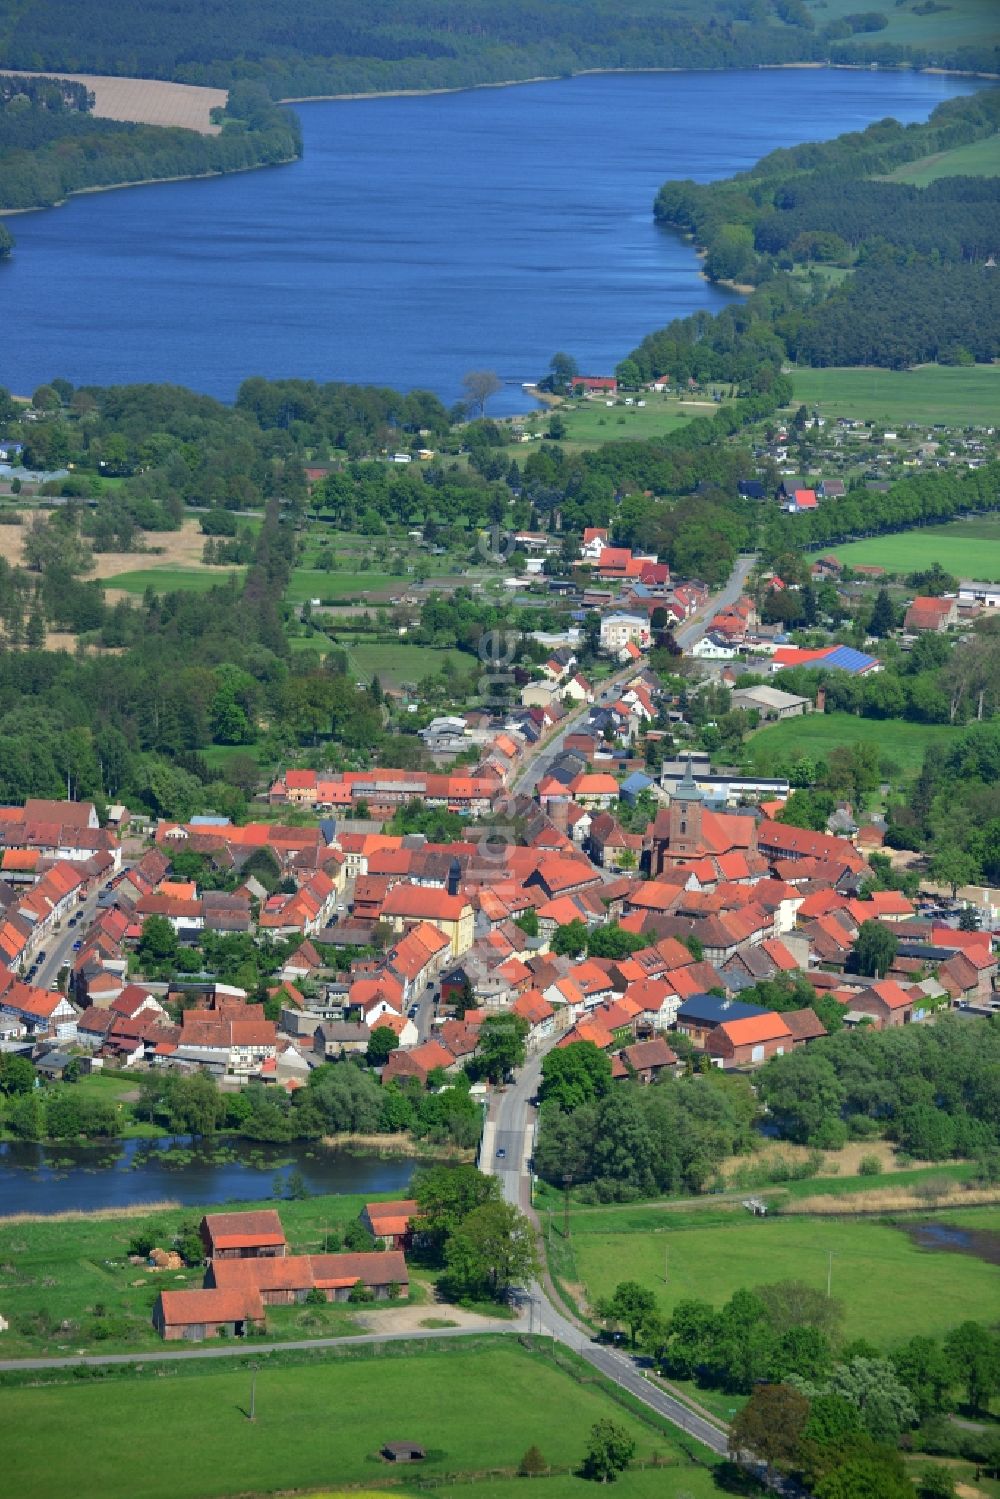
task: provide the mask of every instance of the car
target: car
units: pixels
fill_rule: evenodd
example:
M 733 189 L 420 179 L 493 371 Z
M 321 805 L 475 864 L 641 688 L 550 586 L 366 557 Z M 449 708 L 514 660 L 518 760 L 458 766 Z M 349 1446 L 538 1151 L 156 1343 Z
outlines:
M 83 944 L 82 940 L 78 939 L 72 944 L 72 950 L 75 952 L 81 951 Z
M 496 1159 L 501 1160 L 506 1158 L 506 1151 L 505 1147 L 498 1147 L 496 1151 Z
M 44 961 L 47 955 L 45 950 L 41 950 L 37 955 L 35 962 L 35 968 L 37 969 Z

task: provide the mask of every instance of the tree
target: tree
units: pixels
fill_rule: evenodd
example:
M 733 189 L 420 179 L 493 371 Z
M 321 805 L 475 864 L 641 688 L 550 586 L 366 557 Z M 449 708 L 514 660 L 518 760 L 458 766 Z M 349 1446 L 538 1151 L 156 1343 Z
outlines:
M 157 915 L 149 915 L 143 922 L 142 933 L 138 949 L 140 958 L 155 963 L 168 962 L 176 957 L 179 945 L 177 935 L 170 921 L 165 917 Z
M 519 1476 L 531 1477 L 541 1475 L 548 1470 L 549 1464 L 537 1445 L 531 1445 L 522 1456 L 518 1469 Z
M 493 370 L 474 370 L 464 375 L 462 384 L 469 402 L 474 409 L 478 408 L 479 415 L 485 417 L 487 401 L 503 388 L 503 383 Z
M 19 1096 L 30 1094 L 34 1088 L 36 1077 L 35 1071 L 28 1057 L 12 1053 L 2 1053 L 0 1057 L 0 1093 L 9 1096 Z
M 611 1083 L 611 1062 L 607 1054 L 590 1041 L 576 1042 L 548 1053 L 542 1062 L 542 1081 L 539 1091 L 540 1100 L 567 1112 L 608 1095 Z
M 815 1499 L 913 1499 L 914 1490 L 899 1454 L 886 1449 L 874 1449 L 871 1453 L 845 1454 L 845 1458 L 814 1487 Z
M 976 1321 L 968 1320 L 950 1331 L 945 1340 L 945 1350 L 966 1390 L 968 1405 L 974 1411 L 988 1409 L 990 1397 L 1000 1389 L 1000 1338 Z
M 604 1320 L 624 1323 L 629 1327 L 630 1341 L 634 1348 L 637 1344 L 640 1331 L 656 1313 L 656 1299 L 653 1293 L 634 1281 L 619 1282 L 611 1298 L 603 1298 L 598 1305 L 598 1314 Z
M 879 979 L 883 978 L 893 964 L 898 946 L 898 938 L 889 926 L 874 920 L 869 920 L 862 923 L 852 947 L 854 972 L 864 975 L 872 975 Z
M 579 372 L 577 362 L 571 355 L 561 351 L 554 354 L 550 361 L 549 366 L 552 389 L 557 392 L 564 391 L 568 388 L 572 380 Z
M 528 1219 L 512 1204 L 502 1201 L 489 1201 L 466 1215 L 448 1240 L 445 1250 L 446 1282 L 451 1293 L 467 1297 L 486 1295 L 497 1301 L 504 1301 L 512 1287 L 528 1283 L 538 1274 L 539 1266 L 534 1231 Z
M 765 1461 L 770 1475 L 772 1469 L 793 1467 L 797 1461 L 802 1438 L 810 1412 L 809 1398 L 786 1384 L 765 1384 L 755 1388 L 749 1400 L 730 1425 L 729 1450 L 734 1457 L 749 1452 Z
M 827 1387 L 828 1392 L 846 1400 L 858 1410 L 863 1427 L 876 1442 L 894 1444 L 903 1430 L 917 1422 L 917 1409 L 910 1391 L 900 1378 L 892 1364 L 886 1359 L 858 1356 L 836 1366 Z
M 976 877 L 978 871 L 975 858 L 957 844 L 947 843 L 937 848 L 932 854 L 929 864 L 929 873 L 934 880 L 949 887 L 954 900 L 959 887 L 971 883 Z
M 626 1429 L 608 1420 L 601 1420 L 592 1427 L 589 1442 L 582 1469 L 583 1477 L 604 1483 L 616 1481 L 619 1475 L 627 1470 L 636 1453 L 636 1442 Z
M 467 1215 L 479 1206 L 500 1200 L 501 1184 L 498 1177 L 485 1175 L 472 1165 L 430 1167 L 415 1173 L 410 1190 L 419 1207 L 418 1248 L 433 1259 L 440 1260 L 446 1242 Z
M 371 1033 L 366 1053 L 366 1059 L 371 1067 L 379 1067 L 384 1066 L 392 1052 L 399 1047 L 399 1037 L 390 1026 L 377 1024 Z
M 918 1480 L 918 1484 L 920 1499 L 953 1499 L 956 1491 L 954 1477 L 946 1468 L 935 1465 L 924 1468 Z
M 578 957 L 587 949 L 588 930 L 586 924 L 581 918 L 575 918 L 574 920 L 558 927 L 553 934 L 550 943 L 550 951 L 558 956 Z
M 785 1137 L 801 1143 L 814 1143 L 833 1124 L 838 1123 L 846 1092 L 831 1062 L 824 1056 L 809 1048 L 800 1048 L 782 1057 L 773 1059 L 759 1074 L 759 1091 Z
M 895 613 L 890 595 L 886 587 L 882 586 L 877 594 L 873 608 L 870 625 L 870 633 L 877 637 L 882 638 L 891 634 L 895 626 Z
M 476 1070 L 495 1084 L 500 1083 L 518 1067 L 524 1064 L 526 1054 L 525 1042 L 529 1027 L 528 1022 L 518 1015 L 510 1013 L 488 1018 L 480 1028 L 479 1047 L 474 1063 Z

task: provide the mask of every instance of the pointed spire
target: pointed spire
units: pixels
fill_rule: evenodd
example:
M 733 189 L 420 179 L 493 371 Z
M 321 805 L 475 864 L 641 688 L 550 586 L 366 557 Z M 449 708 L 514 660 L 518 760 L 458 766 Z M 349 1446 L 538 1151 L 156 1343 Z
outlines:
M 686 769 L 684 775 L 671 794 L 671 801 L 696 802 L 704 801 L 703 794 L 696 784 L 693 776 L 691 755 L 688 755 Z

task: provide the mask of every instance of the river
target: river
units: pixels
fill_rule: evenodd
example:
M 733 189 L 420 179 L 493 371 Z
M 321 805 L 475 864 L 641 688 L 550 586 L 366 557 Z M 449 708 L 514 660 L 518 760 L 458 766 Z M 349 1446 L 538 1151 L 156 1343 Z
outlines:
M 413 1159 L 350 1154 L 313 1145 L 259 1145 L 241 1140 L 217 1142 L 214 1146 L 196 1146 L 189 1140 L 126 1140 L 102 1145 L 0 1143 L 0 1218 L 21 1212 L 46 1213 L 113 1208 L 139 1203 L 172 1200 L 191 1205 L 272 1197 L 277 1177 L 283 1178 L 283 1194 L 291 1171 L 298 1170 L 309 1193 L 405 1193 L 415 1166 Z
M 972 79 L 885 72 L 790 69 L 736 73 L 616 74 L 454 94 L 301 104 L 305 155 L 295 164 L 251 173 L 76 197 L 63 207 L 12 218 L 18 249 L 0 269 L 0 309 L 4 331 L 0 382 L 21 394 L 56 376 L 89 385 L 169 380 L 230 401 L 243 377 L 258 374 L 432 388 L 448 403 L 459 397 L 465 371 L 493 367 L 510 383 L 492 405 L 495 413 L 525 409 L 519 382 L 544 374 L 553 351 L 567 349 L 585 372 L 605 373 L 647 333 L 676 316 L 723 307 L 730 295 L 705 283 L 693 248 L 652 222 L 655 190 L 669 176 L 707 181 L 747 167 L 772 148 L 858 129 L 889 114 L 905 122 L 924 119 L 939 102 L 982 86 Z

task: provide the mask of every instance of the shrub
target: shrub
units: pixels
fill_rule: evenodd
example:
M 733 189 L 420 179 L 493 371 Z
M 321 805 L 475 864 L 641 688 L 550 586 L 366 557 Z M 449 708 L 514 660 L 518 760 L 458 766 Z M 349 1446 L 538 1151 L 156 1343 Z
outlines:
M 866 1155 L 861 1158 L 858 1168 L 858 1175 L 865 1177 L 873 1177 L 882 1174 L 882 1164 L 879 1158 L 873 1155 Z
M 545 1472 L 549 1465 L 537 1445 L 532 1445 L 525 1451 L 518 1468 L 518 1475 L 528 1477 L 537 1476 Z

